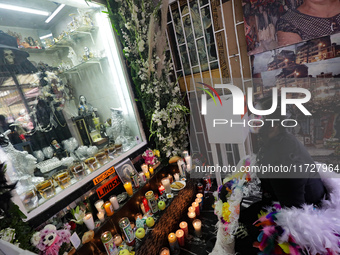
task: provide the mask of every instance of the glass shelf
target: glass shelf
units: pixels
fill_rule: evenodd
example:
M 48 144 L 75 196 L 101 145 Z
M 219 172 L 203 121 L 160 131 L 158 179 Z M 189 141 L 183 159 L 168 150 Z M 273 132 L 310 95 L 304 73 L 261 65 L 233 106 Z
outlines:
M 103 72 L 101 65 L 101 61 L 107 58 L 105 57 L 101 58 L 91 58 L 88 60 L 73 67 L 69 69 L 64 71 L 62 74 L 68 74 L 76 72 L 79 70 L 86 68 L 90 65 L 94 65 L 98 64 L 100 66 L 101 72 L 102 74 Z

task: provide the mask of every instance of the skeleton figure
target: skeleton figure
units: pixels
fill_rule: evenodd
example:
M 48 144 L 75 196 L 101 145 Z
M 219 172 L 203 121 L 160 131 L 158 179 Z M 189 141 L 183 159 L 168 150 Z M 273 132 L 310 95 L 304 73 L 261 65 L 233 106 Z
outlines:
M 8 49 L 5 49 L 4 52 L 4 56 L 6 64 L 12 65 L 15 64 L 15 56 L 13 51 Z

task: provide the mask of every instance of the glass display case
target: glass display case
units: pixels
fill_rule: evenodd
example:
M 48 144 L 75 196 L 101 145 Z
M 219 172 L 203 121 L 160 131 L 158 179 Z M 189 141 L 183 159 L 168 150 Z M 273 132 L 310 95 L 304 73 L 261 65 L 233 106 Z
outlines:
M 1 146 L 0 160 L 7 162 L 7 177 L 11 183 L 18 182 L 14 200 L 29 219 L 42 212 L 71 193 L 146 144 L 145 136 L 141 125 L 118 42 L 113 31 L 105 6 L 95 3 L 81 0 L 61 1 L 31 0 L 29 8 L 45 11 L 45 15 L 7 10 L 0 10 L 1 19 L 0 24 L 0 117 Z

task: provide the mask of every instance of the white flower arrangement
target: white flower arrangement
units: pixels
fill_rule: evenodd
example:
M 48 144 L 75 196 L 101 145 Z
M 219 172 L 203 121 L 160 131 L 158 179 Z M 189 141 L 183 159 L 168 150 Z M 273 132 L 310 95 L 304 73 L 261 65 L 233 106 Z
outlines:
M 154 6 L 152 1 L 140 0 L 142 1 L 132 0 L 120 1 L 116 0 L 115 2 L 108 1 L 109 13 L 112 23 L 120 38 L 124 48 L 124 54 L 128 61 L 133 81 L 137 91 L 137 97 L 141 102 L 147 120 L 151 135 L 150 138 L 153 138 L 158 148 L 162 148 L 162 152 L 168 157 L 175 155 L 179 155 L 188 145 L 187 129 L 185 115 L 190 111 L 183 105 L 183 101 L 178 83 L 170 80 L 170 75 L 173 74 L 173 65 L 170 60 L 166 59 L 165 51 L 168 47 L 165 33 L 167 20 L 167 15 L 168 1 L 163 1 L 161 11 L 162 15 L 161 20 L 161 27 L 155 27 L 158 23 L 157 16 L 159 12 L 159 6 Z

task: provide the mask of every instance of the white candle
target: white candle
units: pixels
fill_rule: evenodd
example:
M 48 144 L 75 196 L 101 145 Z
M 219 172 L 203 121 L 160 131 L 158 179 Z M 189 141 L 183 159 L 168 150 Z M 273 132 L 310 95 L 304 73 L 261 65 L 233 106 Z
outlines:
M 192 221 L 195 219 L 196 215 L 194 211 L 189 211 L 188 214 L 188 218 Z
M 202 236 L 201 225 L 201 221 L 199 219 L 195 219 L 193 222 L 193 226 L 195 230 L 195 232 L 197 236 L 197 237 L 201 237 Z
M 146 178 L 144 172 L 140 172 L 139 174 L 141 182 L 145 182 L 144 183 L 146 182 Z
M 83 219 L 83 221 L 89 230 L 93 230 L 95 227 L 95 226 L 92 214 L 90 213 L 88 213 L 88 215 L 87 213 Z
M 185 176 L 184 171 L 184 169 L 183 169 L 185 165 L 184 161 L 181 159 L 177 161 L 178 167 L 180 174 L 180 176 Z
M 105 210 L 103 204 L 104 206 L 104 202 L 103 200 L 99 200 L 94 203 L 96 204 L 94 204 L 98 212 L 102 212 L 105 213 Z
M 140 206 L 143 214 L 144 216 L 146 212 L 145 213 L 145 208 L 143 203 L 142 202 Z
M 179 175 L 180 174 L 176 173 L 174 175 L 175 180 L 178 181 L 179 181 Z
M 97 216 L 100 221 L 103 222 L 104 222 L 105 218 L 105 216 L 103 212 L 98 212 Z
M 186 156 L 185 159 L 187 166 L 187 171 L 190 172 L 191 170 L 192 163 L 191 160 L 191 156 Z
M 118 210 L 119 209 L 119 205 L 116 195 L 114 195 L 109 198 L 111 199 L 109 199 L 112 205 L 114 210 Z
M 168 178 L 164 178 L 161 180 L 163 187 L 164 185 L 165 191 L 165 192 L 169 194 L 170 192 L 171 194 L 171 190 L 170 181 Z
M 141 170 L 145 173 L 148 172 L 148 165 L 144 164 L 143 163 L 141 167 L 143 169 Z

